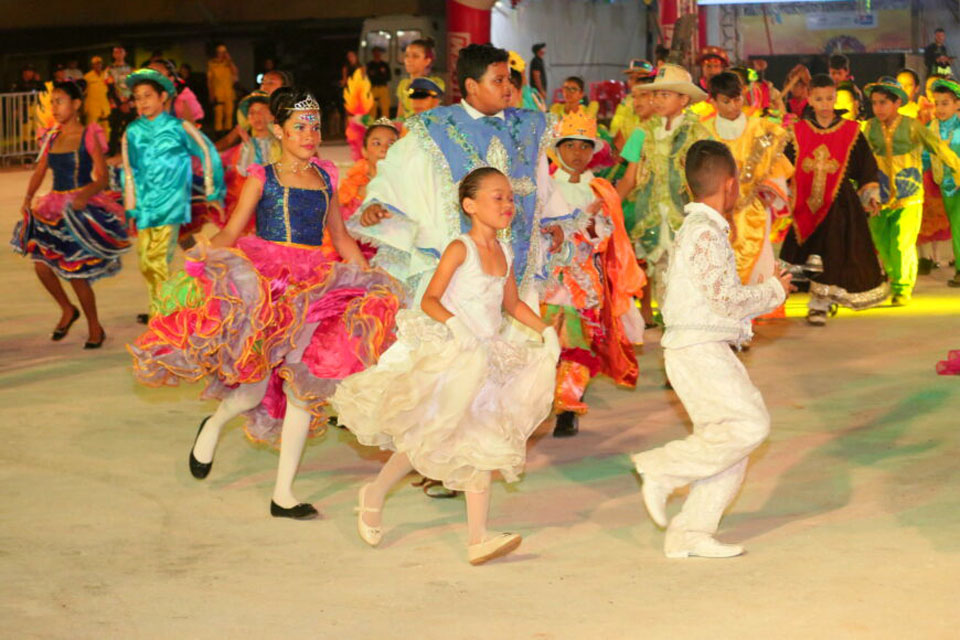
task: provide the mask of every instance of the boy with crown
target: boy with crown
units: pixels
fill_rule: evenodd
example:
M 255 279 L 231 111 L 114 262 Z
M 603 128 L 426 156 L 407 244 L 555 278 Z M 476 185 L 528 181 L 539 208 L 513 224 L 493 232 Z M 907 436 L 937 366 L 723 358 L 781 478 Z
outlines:
M 922 152 L 926 149 L 931 156 L 954 171 L 960 171 L 960 159 L 950 148 L 949 144 L 917 120 L 899 113 L 899 108 L 909 101 L 909 96 L 896 79 L 885 76 L 864 88 L 875 115 L 864 125 L 864 134 L 876 158 L 880 174 L 880 194 L 882 206 L 879 214 L 870 218 L 870 228 L 877 251 L 890 280 L 893 295 L 892 302 L 893 306 L 902 306 L 910 302 L 918 271 L 917 238 L 921 227 L 924 196 L 922 177 Z
M 413 305 L 419 301 L 445 247 L 469 227 L 458 207 L 457 190 L 460 180 L 476 167 L 491 166 L 498 168 L 510 179 L 517 211 L 506 233 L 513 247 L 515 274 L 521 297 L 534 308 L 539 307 L 539 293 L 545 280 L 546 250 L 556 251 L 580 222 L 550 180 L 546 152 L 553 134 L 543 113 L 507 107 L 512 96 L 507 52 L 488 44 L 463 47 L 457 62 L 458 81 L 464 100 L 459 104 L 439 107 L 407 119 L 408 135 L 396 143 L 379 164 L 377 174 L 367 186 L 366 197 L 357 214 L 347 222 L 352 235 L 379 248 L 373 262 L 405 284 Z
M 588 411 L 583 396 L 590 379 L 599 373 L 607 375 L 619 385 L 633 388 L 637 382 L 638 364 L 631 344 L 642 343 L 643 324 L 632 298 L 641 296 L 646 279 L 638 265 L 624 225 L 619 195 L 607 180 L 595 177 L 587 167 L 600 146 L 597 136 L 597 121 L 581 111 L 565 114 L 558 125 L 554 144 L 549 154 L 556 166 L 553 181 L 567 203 L 577 211 L 587 212 L 586 224 L 575 231 L 567 245 L 572 251 L 554 260 L 544 298 L 544 319 L 548 322 L 558 314 L 564 316 L 560 335 L 562 348 L 554 404 L 557 415 L 554 437 L 572 436 L 578 432 L 578 416 Z
M 770 239 L 772 218 L 777 211 L 786 211 L 788 204 L 787 181 L 793 176 L 793 167 L 783 152 L 790 137 L 783 128 L 767 119 L 758 116 L 748 117 L 744 112 L 743 84 L 736 73 L 724 71 L 711 77 L 709 84 L 710 96 L 716 112 L 702 123 L 712 135 L 729 147 L 738 166 L 740 187 L 740 193 L 733 217 L 735 232 L 732 244 L 736 258 L 738 275 L 744 284 L 754 284 L 773 276 L 775 272 L 775 259 Z

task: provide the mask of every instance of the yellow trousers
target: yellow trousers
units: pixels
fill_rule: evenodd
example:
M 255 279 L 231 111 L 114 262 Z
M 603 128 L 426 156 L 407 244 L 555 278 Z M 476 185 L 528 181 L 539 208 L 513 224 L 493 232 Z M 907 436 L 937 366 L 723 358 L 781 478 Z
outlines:
M 179 225 L 162 225 L 138 230 L 137 248 L 139 267 L 146 281 L 150 299 L 149 316 L 155 316 L 159 309 L 159 296 L 160 288 L 170 275 L 170 267 L 177 244 Z
M 373 118 L 386 117 L 390 117 L 390 111 L 391 103 L 389 87 L 385 85 L 383 86 L 371 86 L 371 94 L 374 100 L 374 105 L 370 113 Z
M 233 116 L 235 108 L 234 100 L 232 99 L 217 102 L 214 107 L 214 131 L 226 131 L 233 128 Z

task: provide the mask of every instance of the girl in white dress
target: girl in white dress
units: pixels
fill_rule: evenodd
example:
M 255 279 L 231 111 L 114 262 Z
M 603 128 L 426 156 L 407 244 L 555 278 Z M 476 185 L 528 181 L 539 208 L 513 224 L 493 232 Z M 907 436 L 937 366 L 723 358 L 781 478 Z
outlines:
M 388 490 L 413 470 L 442 482 L 446 488 L 466 492 L 469 561 L 477 565 L 515 550 L 522 540 L 518 534 L 486 532 L 491 473 L 498 470 L 507 481 L 516 481 L 524 466 L 527 438 L 551 412 L 556 365 L 560 350 L 555 328 L 548 326 L 519 298 L 509 245 L 497 239 L 497 231 L 508 228 L 515 209 L 509 180 L 496 169 L 484 167 L 467 174 L 459 186 L 459 204 L 472 223 L 472 229 L 447 245 L 418 310 L 401 311 L 397 318 L 398 341 L 382 355 L 377 365 L 342 381 L 331 401 L 342 424 L 349 428 L 361 443 L 395 451 L 376 478 L 359 490 L 358 531 L 363 540 L 375 547 L 382 537 L 380 512 Z M 541 334 L 544 342 L 509 342 L 501 336 L 502 311 Z

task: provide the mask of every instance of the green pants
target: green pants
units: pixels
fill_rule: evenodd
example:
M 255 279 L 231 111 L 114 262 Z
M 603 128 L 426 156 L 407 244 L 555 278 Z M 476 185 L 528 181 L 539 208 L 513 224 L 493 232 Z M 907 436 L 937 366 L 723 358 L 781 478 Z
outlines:
M 949 221 L 952 235 L 952 243 L 954 255 L 956 273 L 960 274 L 960 192 L 951 196 L 944 194 L 943 199 L 944 204 Z
M 916 244 L 922 221 L 922 203 L 897 209 L 882 209 L 879 215 L 869 218 L 869 226 L 874 243 L 890 282 L 893 295 L 911 295 L 917 279 L 918 258 Z

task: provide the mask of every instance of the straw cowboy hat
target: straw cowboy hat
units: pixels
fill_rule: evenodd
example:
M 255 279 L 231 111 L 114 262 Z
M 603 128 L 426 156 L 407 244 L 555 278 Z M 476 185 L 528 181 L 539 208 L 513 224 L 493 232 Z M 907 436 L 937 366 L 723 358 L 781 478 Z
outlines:
M 639 86 L 642 91 L 671 91 L 685 95 L 691 98 L 691 103 L 701 102 L 707 98 L 707 93 L 693 83 L 690 73 L 681 66 L 664 62 L 657 71 L 656 79 L 651 83 Z

